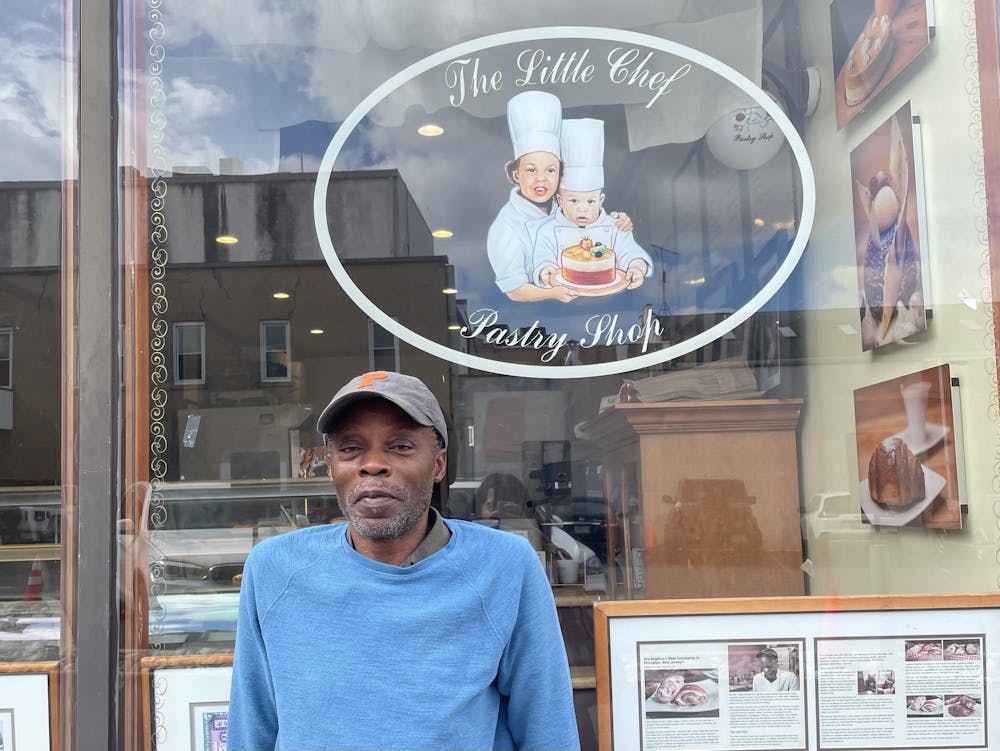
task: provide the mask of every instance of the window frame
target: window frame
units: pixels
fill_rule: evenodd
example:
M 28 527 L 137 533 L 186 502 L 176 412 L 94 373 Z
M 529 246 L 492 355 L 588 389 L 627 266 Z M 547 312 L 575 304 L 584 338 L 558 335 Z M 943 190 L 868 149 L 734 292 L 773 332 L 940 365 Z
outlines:
M 393 334 L 369 318 L 367 322 L 368 324 L 368 341 L 369 371 L 380 370 L 387 370 L 382 367 L 377 368 L 375 362 L 375 354 L 376 352 L 375 341 L 376 326 L 383 331 L 392 336 L 393 366 L 390 370 L 393 372 L 400 372 L 399 339 Z M 378 347 L 378 351 L 388 351 L 389 347 Z M 397 318 L 393 317 L 392 320 L 397 322 Z
M 291 370 L 292 357 L 291 352 L 291 338 L 290 321 L 286 319 L 271 319 L 259 321 L 259 370 L 261 383 L 288 383 L 292 381 Z M 271 352 L 284 351 L 286 359 L 286 375 L 281 377 L 268 376 L 267 371 L 268 360 L 267 355 Z M 268 326 L 282 326 L 285 334 L 285 346 L 283 350 L 268 350 L 266 332 Z
M 11 390 L 13 389 L 14 344 L 14 331 L 13 327 L 0 327 L 0 339 L 6 337 L 8 341 L 7 354 L 6 358 L 0 357 L 0 388 Z M 6 370 L 6 381 L 4 380 L 3 375 L 4 370 Z M 3 366 L 6 362 L 6 367 Z
M 179 321 L 172 324 L 172 341 L 173 347 L 172 358 L 173 382 L 175 386 L 198 385 L 206 384 L 206 348 L 205 321 Z M 181 377 L 180 354 L 196 354 L 192 352 L 181 352 L 179 348 L 179 331 L 184 328 L 197 329 L 200 333 L 200 350 L 201 364 L 199 378 L 187 379 Z

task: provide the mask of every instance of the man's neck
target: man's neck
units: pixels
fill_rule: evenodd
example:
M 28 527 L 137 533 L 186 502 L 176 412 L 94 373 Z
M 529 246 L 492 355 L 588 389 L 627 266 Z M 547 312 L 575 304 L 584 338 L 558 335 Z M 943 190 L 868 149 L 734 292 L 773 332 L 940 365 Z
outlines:
M 429 512 L 425 512 L 424 516 L 409 530 L 398 538 L 382 539 L 373 539 L 357 533 L 352 528 L 348 528 L 349 541 L 356 551 L 364 556 L 382 563 L 399 566 L 405 562 L 419 545 L 429 531 L 431 524 Z

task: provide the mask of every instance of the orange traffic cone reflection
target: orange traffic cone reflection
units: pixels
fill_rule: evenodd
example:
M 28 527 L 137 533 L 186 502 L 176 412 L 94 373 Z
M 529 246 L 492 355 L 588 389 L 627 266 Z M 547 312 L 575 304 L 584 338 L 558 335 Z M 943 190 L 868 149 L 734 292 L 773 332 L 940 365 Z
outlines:
M 25 601 L 41 601 L 43 598 L 43 585 L 41 563 L 40 558 L 36 556 L 32 565 L 23 599 Z

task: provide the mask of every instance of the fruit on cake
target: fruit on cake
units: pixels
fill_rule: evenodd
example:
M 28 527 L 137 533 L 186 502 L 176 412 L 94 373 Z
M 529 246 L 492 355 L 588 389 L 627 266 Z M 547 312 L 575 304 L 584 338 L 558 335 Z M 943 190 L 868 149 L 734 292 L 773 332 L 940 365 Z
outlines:
M 892 19 L 890 15 L 873 15 L 867 22 L 861 34 L 852 47 L 845 64 L 845 100 L 850 107 L 859 104 L 869 96 L 882 78 L 891 61 L 894 48 L 894 42 L 892 32 Z
M 561 254 L 561 276 L 571 284 L 583 286 L 596 286 L 614 283 L 616 276 L 616 255 L 614 250 L 584 236 L 579 244 L 565 248 Z
M 870 460 L 868 477 L 869 493 L 874 501 L 891 506 L 901 506 L 913 503 L 924 498 L 926 493 L 923 466 L 904 441 L 898 437 L 884 439 L 877 447 Z

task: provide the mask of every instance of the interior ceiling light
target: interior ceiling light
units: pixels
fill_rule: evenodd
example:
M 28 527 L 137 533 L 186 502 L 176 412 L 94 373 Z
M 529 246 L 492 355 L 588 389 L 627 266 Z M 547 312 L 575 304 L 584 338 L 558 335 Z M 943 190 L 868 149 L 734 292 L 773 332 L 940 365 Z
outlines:
M 754 225 L 757 227 L 764 227 L 766 223 L 765 220 L 759 217 L 756 217 L 753 221 Z
M 290 298 L 290 294 L 286 292 L 279 291 L 272 293 L 272 298 L 282 300 Z
M 687 280 L 683 284 L 690 286 L 695 286 L 700 285 L 705 283 L 705 277 L 699 277 L 699 278 Z
M 324 329 L 318 328 L 314 328 L 309 330 L 309 333 L 315 335 L 319 335 L 325 333 Z
M 453 331 L 457 331 L 461 329 L 461 328 L 460 324 L 454 323 L 448 325 L 448 330 Z
M 448 295 L 457 294 L 458 290 L 456 288 L 452 287 L 447 287 L 442 289 L 442 293 Z
M 455 234 L 451 231 L 446 229 L 439 229 L 435 230 L 431 233 L 433 237 L 438 238 L 451 238 Z
M 238 243 L 238 238 L 232 235 L 228 234 L 221 234 L 214 239 L 218 244 L 229 245 Z
M 433 124 L 425 124 L 417 129 L 417 131 L 420 135 L 430 137 L 440 136 L 444 131 L 443 127 Z

